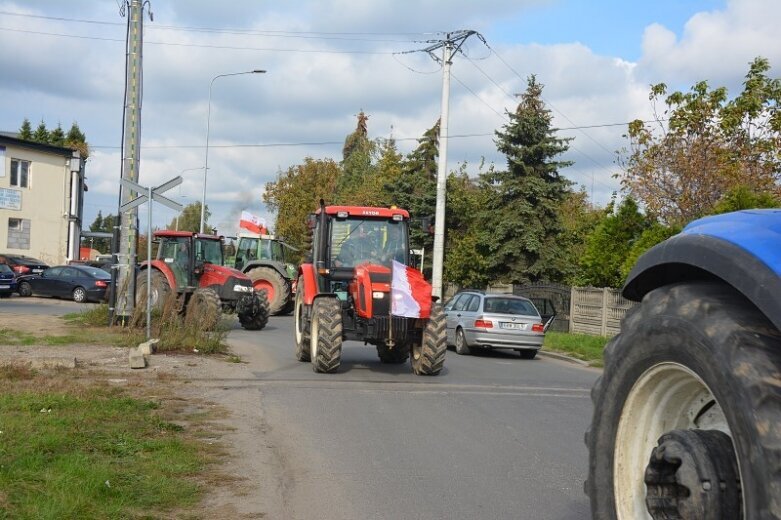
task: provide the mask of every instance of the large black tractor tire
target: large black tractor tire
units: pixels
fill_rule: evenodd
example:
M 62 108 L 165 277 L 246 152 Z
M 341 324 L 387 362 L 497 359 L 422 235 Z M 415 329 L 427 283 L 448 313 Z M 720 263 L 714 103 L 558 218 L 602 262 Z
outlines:
M 310 362 L 311 343 L 310 335 L 309 326 L 307 322 L 307 309 L 304 303 L 303 297 L 304 293 L 303 286 L 303 278 L 299 276 L 298 285 L 298 289 L 294 303 L 294 327 L 295 351 L 296 359 L 302 362 Z
M 258 289 L 264 289 L 267 291 L 269 303 L 269 311 L 271 315 L 275 315 L 282 314 L 285 307 L 291 299 L 291 288 L 290 284 L 279 272 L 272 268 L 268 267 L 256 267 L 251 269 L 246 273 L 251 279 L 254 286 Z
M 237 314 L 241 325 L 246 330 L 261 330 L 267 325 L 270 313 L 269 304 L 265 290 L 256 291 L 252 296 L 253 302 L 248 308 Z
M 384 342 L 376 345 L 378 355 L 381 362 L 387 364 L 401 364 L 406 362 L 410 355 L 410 348 L 408 343 L 404 342 L 398 342 L 393 348 L 389 348 Z
M 340 367 L 342 346 L 342 320 L 341 303 L 337 298 L 325 297 L 316 299 L 313 305 L 311 325 L 310 349 L 310 356 L 314 372 L 321 373 L 334 373 Z
M 186 323 L 190 326 L 199 327 L 205 330 L 211 330 L 215 329 L 219 322 L 221 317 L 221 302 L 219 296 L 215 290 L 210 288 L 199 288 L 194 291 L 187 304 L 186 313 Z
M 446 333 L 445 329 L 446 319 L 441 305 L 434 303 L 432 307 L 430 317 L 422 333 L 421 343 L 413 342 L 411 352 L 411 364 L 413 373 L 417 375 L 438 375 L 443 368 L 447 349 Z
M 289 302 L 283 306 L 283 307 L 279 313 L 279 315 L 287 315 L 294 311 L 295 307 L 295 297 L 291 295 L 291 298 Z
M 162 310 L 168 297 L 171 292 L 171 288 L 165 276 L 159 271 L 155 269 L 151 273 L 151 309 Z M 147 272 L 143 271 L 136 277 L 136 305 L 146 307 L 147 289 Z
M 621 333 L 612 339 L 604 351 L 605 371 L 592 390 L 593 420 L 585 439 L 589 452 L 589 476 L 584 488 L 591 500 L 592 517 L 602 520 L 667 519 L 722 519 L 769 520 L 781 517 L 781 333 L 742 295 L 725 284 L 713 282 L 694 282 L 666 286 L 648 293 L 641 304 L 632 309 L 623 322 Z

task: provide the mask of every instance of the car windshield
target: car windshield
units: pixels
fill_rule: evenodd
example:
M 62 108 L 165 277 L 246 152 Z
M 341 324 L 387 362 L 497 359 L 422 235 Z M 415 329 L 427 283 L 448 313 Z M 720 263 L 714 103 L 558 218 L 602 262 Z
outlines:
M 195 240 L 195 247 L 196 261 L 199 261 L 216 265 L 223 265 L 222 245 L 220 240 L 200 239 Z
M 486 297 L 484 305 L 484 312 L 489 313 L 495 313 L 538 317 L 539 315 L 533 304 L 529 301 L 515 298 L 497 297 Z
M 330 257 L 331 265 L 338 267 L 352 267 L 365 262 L 384 265 L 389 267 L 394 259 L 406 265 L 408 256 L 407 245 L 407 231 L 406 224 L 402 221 L 348 218 L 349 219 L 333 219 L 331 227 L 331 245 Z
M 13 273 L 13 271 L 8 266 L 4 264 L 0 264 L 0 273 L 6 274 L 9 273 Z

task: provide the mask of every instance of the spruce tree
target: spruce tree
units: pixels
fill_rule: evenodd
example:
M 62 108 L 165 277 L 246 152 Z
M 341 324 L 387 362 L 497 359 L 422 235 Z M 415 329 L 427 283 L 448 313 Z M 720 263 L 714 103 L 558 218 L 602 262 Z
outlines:
M 29 119 L 25 118 L 21 126 L 18 134 L 20 139 L 29 141 L 32 140 L 33 134 L 31 126 Z
M 43 120 L 42 119 L 35 131 L 32 135 L 32 139 L 31 140 L 36 142 L 43 143 L 49 143 L 49 133 Z
M 65 134 L 60 124 L 58 124 L 57 128 L 56 128 L 50 132 L 48 143 L 55 146 L 64 147 L 66 138 Z
M 80 129 L 77 123 L 74 121 L 65 138 L 65 146 L 78 150 L 83 158 L 86 159 L 89 155 L 89 147 L 86 141 L 86 136 Z
M 367 126 L 368 116 L 361 110 L 357 117 L 358 121 L 355 131 L 346 137 L 343 149 L 342 173 L 338 181 L 335 197 L 339 203 L 356 204 L 355 198 L 356 194 L 372 173 L 372 157 L 375 145 L 368 139 L 368 131 Z
M 556 137 L 556 130 L 551 127 L 552 117 L 542 98 L 543 85 L 537 82 L 535 76 L 531 76 L 516 111 L 508 114 L 509 122 L 496 132 L 498 150 L 507 157 L 507 170 L 490 172 L 483 177 L 492 192 L 483 220 L 485 228 L 491 231 L 486 237 L 493 277 L 508 283 L 525 283 L 541 281 L 561 281 L 564 277 L 566 258 L 561 236 L 564 230 L 559 213 L 560 205 L 570 190 L 571 182 L 560 175 L 559 170 L 572 164 L 556 158 L 567 151 L 570 139 Z

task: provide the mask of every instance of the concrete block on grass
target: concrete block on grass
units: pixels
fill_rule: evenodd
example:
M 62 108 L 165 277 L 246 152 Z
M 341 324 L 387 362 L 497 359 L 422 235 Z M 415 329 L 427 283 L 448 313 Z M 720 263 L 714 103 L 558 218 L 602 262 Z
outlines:
M 146 367 L 146 360 L 142 353 L 136 349 L 132 349 L 129 353 L 129 361 L 131 369 L 141 369 Z
M 141 354 L 145 356 L 149 356 L 157 351 L 158 345 L 161 340 L 154 338 L 140 344 L 139 343 L 138 349 Z

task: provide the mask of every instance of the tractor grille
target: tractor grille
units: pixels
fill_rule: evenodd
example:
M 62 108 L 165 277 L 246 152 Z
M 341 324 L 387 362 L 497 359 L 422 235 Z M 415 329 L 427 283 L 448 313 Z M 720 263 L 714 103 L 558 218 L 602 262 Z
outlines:
M 374 317 L 375 331 L 375 337 L 383 338 L 388 336 L 389 325 L 392 323 L 394 338 L 406 338 L 411 321 L 412 320 L 402 317 L 397 317 L 395 316 L 391 318 L 386 316 L 386 317 Z
M 370 281 L 373 283 L 391 283 L 391 273 L 382 273 L 370 272 L 369 275 Z

